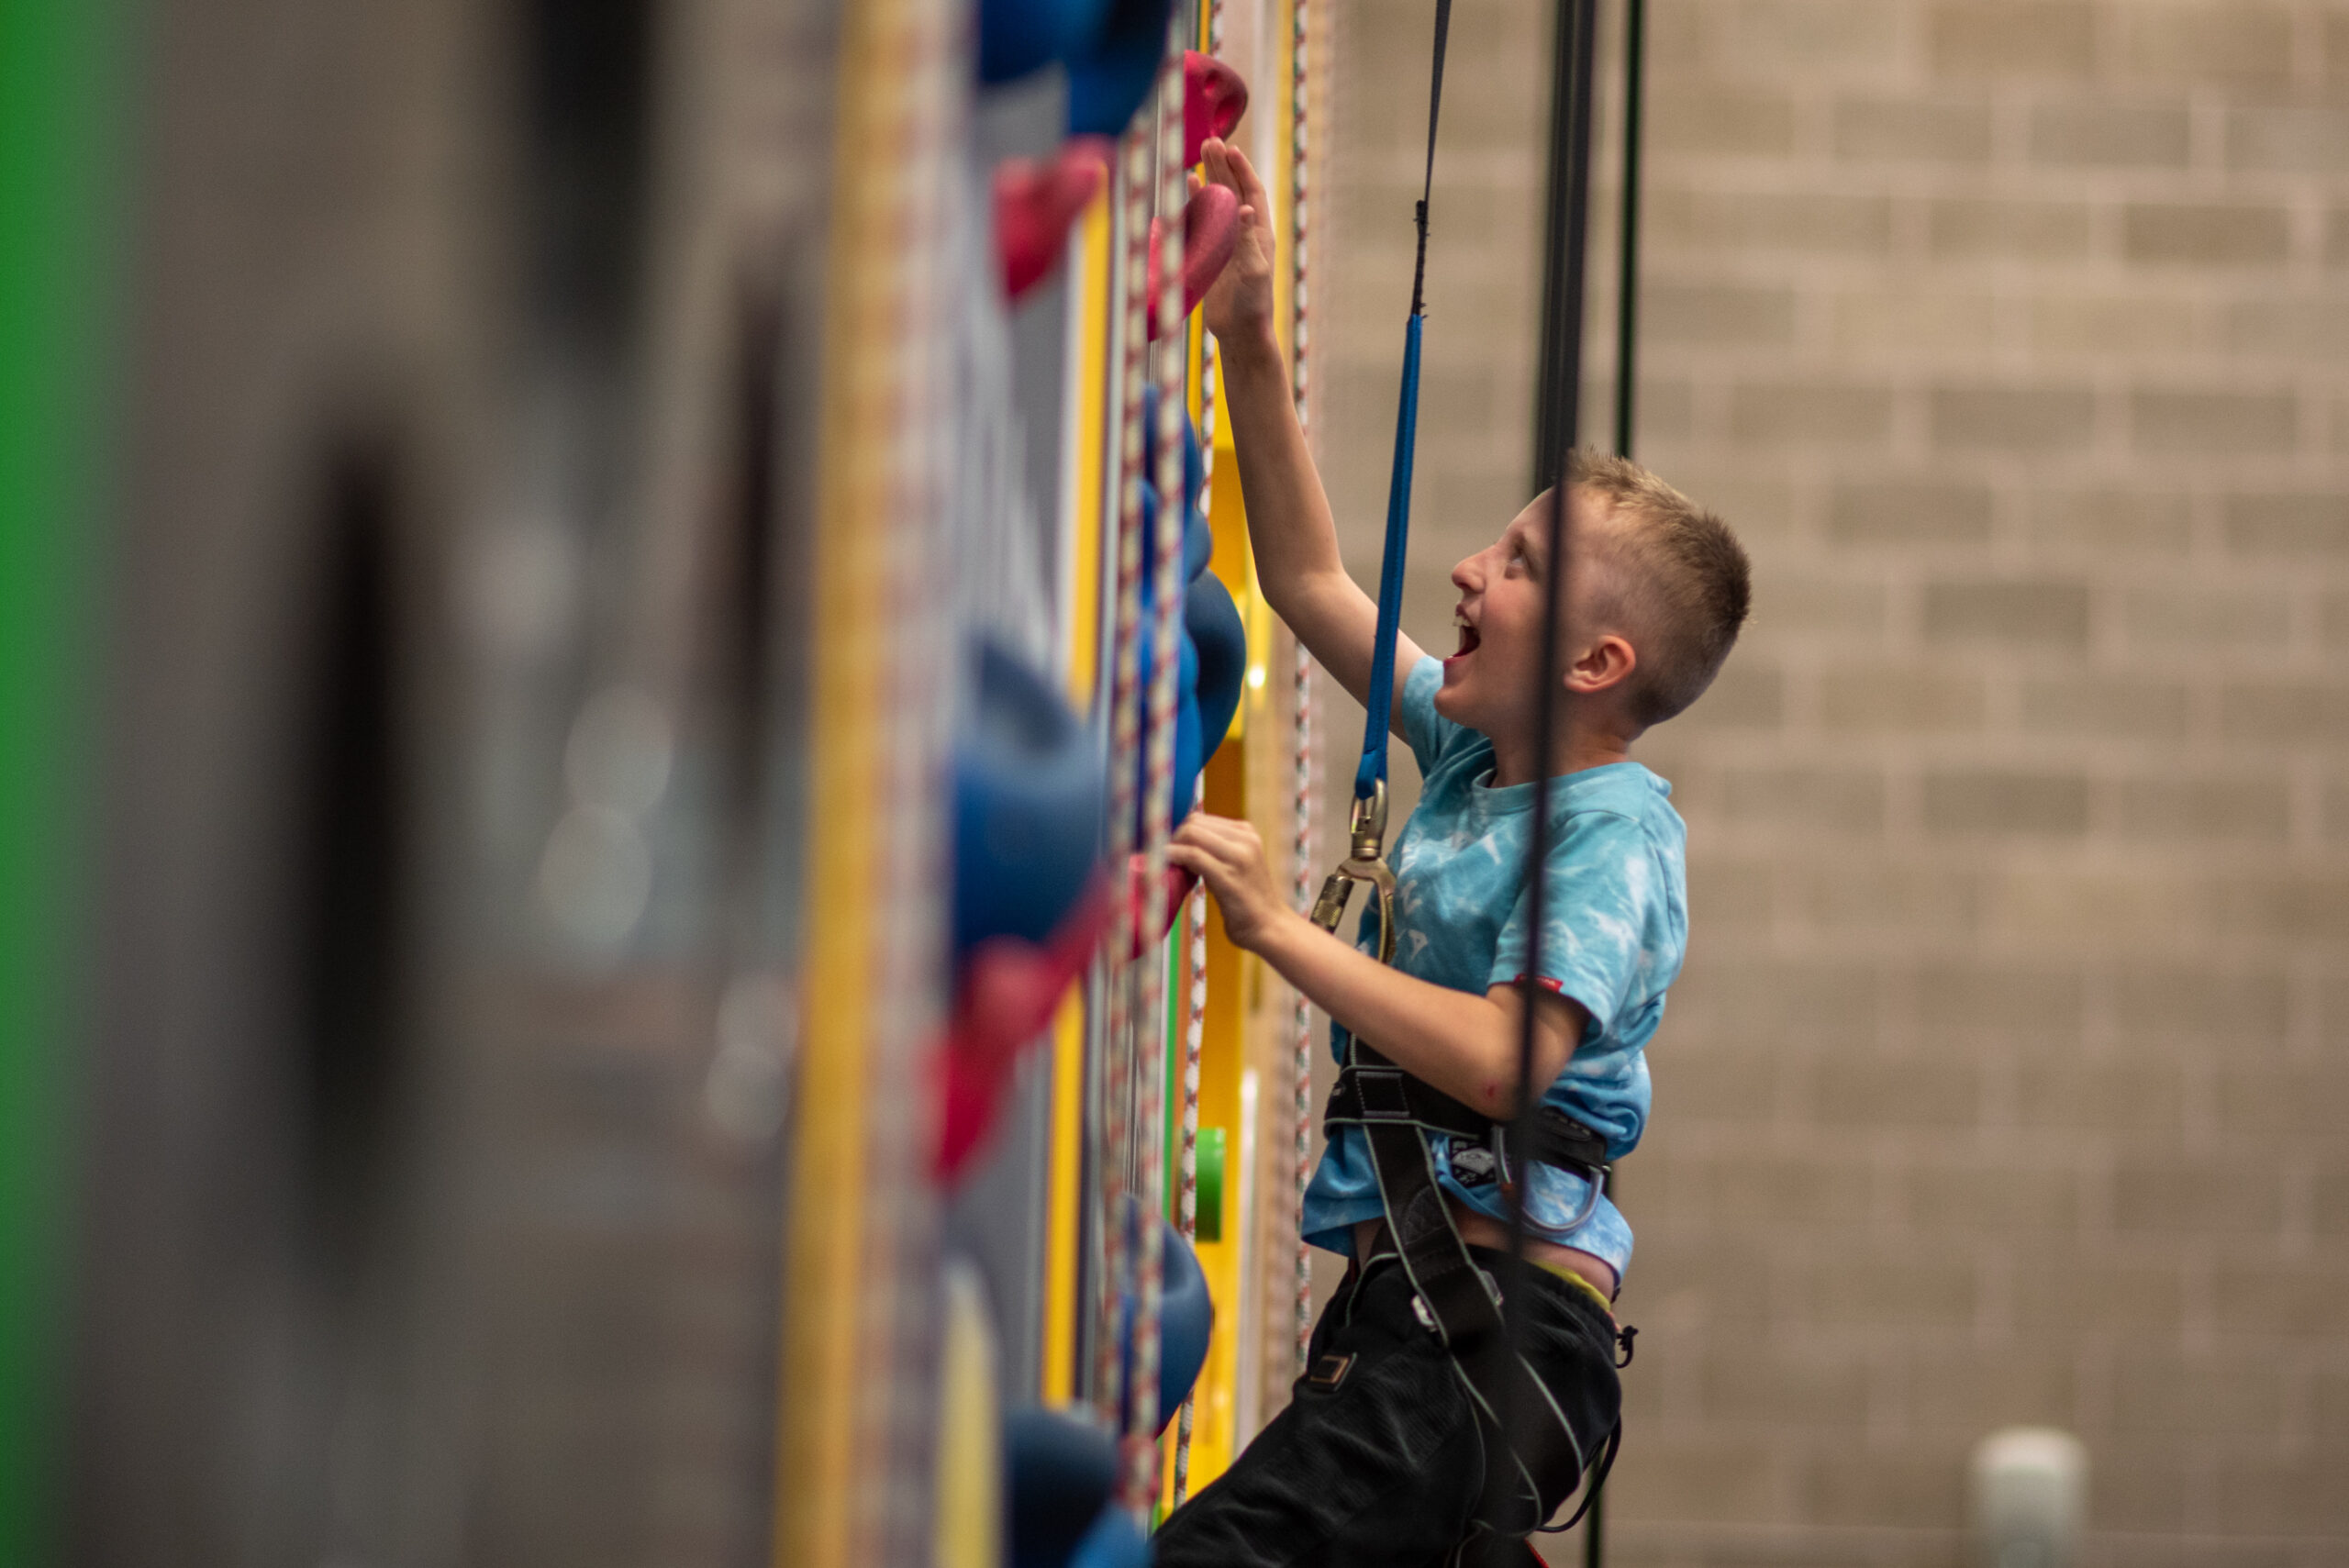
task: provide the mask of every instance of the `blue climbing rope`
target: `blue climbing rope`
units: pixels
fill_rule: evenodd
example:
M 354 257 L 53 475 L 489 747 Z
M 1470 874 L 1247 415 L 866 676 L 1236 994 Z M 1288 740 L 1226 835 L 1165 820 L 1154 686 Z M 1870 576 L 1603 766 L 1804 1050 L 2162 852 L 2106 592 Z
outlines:
M 1429 212 L 1452 0 L 1436 0 L 1428 135 L 1422 194 L 1415 207 L 1417 247 L 1410 311 L 1408 321 L 1380 577 L 1377 617 L 1364 743 L 1353 793 L 1357 800 L 1369 801 L 1386 779 L 1395 664 L 1407 556 L 1420 372 Z

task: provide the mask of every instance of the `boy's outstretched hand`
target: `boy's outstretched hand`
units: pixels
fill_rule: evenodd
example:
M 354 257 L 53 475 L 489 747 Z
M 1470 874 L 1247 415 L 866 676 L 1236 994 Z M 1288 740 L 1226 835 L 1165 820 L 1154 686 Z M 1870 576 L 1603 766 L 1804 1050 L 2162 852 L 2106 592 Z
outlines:
M 1174 831 L 1168 849 L 1170 862 L 1197 874 L 1218 900 L 1227 934 L 1236 946 L 1252 951 L 1291 909 L 1272 877 L 1257 829 L 1245 821 L 1193 811 Z
M 1238 346 L 1251 338 L 1269 339 L 1274 335 L 1275 242 L 1270 223 L 1271 200 L 1261 180 L 1241 152 L 1217 138 L 1203 143 L 1202 156 L 1207 180 L 1231 189 L 1240 201 L 1239 235 L 1231 259 L 1202 301 L 1207 329 Z

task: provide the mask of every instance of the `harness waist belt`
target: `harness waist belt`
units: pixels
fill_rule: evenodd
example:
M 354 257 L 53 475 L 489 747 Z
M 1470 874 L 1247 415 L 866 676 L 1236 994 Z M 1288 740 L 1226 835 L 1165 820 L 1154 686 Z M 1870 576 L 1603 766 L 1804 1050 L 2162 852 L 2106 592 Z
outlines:
M 1323 1131 L 1343 1125 L 1407 1125 L 1422 1131 L 1466 1139 L 1491 1147 L 1500 1161 L 1504 1179 L 1511 1179 L 1508 1123 L 1497 1122 L 1394 1065 L 1359 1062 L 1341 1068 L 1328 1098 Z M 1536 1113 L 1533 1146 L 1521 1153 L 1533 1162 L 1568 1168 L 1588 1175 L 1608 1170 L 1608 1152 L 1605 1136 L 1554 1106 L 1544 1104 Z

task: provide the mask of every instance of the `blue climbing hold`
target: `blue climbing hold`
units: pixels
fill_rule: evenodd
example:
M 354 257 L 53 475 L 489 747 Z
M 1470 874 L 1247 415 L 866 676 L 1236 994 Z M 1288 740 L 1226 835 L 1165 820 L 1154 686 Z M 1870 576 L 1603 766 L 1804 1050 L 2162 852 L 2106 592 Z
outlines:
M 1152 1544 L 1140 1521 L 1124 1507 L 1112 1507 L 1105 1508 L 1071 1559 L 1069 1568 L 1146 1568 L 1152 1559 Z
M 1121 136 L 1151 91 L 1165 52 L 1171 0 L 1114 0 L 1092 50 L 1069 61 L 1068 130 L 1074 135 Z
M 1202 762 L 1212 757 L 1229 732 L 1241 698 L 1248 659 L 1245 628 L 1229 592 L 1212 573 L 1204 573 L 1194 581 L 1186 593 L 1185 627 L 1197 656 L 1196 695 L 1202 745 Z
M 989 937 L 1012 936 L 1042 944 L 1083 894 L 1097 861 L 1103 812 L 1103 765 L 1089 733 L 1052 684 L 994 642 L 981 639 L 972 648 L 972 688 L 953 754 L 955 802 L 953 940 L 957 958 Z
M 980 81 L 992 84 L 1013 81 L 1056 61 L 1090 52 L 1105 19 L 1103 0 L 982 0 L 978 9 L 978 65 Z
M 1197 781 L 1203 765 L 1201 717 L 1197 700 L 1198 652 L 1188 634 L 1178 629 L 1175 716 L 1172 776 L 1168 793 L 1169 822 L 1179 822 L 1192 808 Z M 1146 616 L 1138 638 L 1140 668 L 1143 683 L 1141 740 L 1146 758 L 1151 729 L 1148 684 L 1153 665 L 1154 621 Z M 1142 840 L 1142 801 L 1136 801 L 1135 841 Z
M 1215 1313 L 1204 1274 L 1194 1250 L 1167 1221 L 1160 1219 L 1164 1247 L 1161 1307 L 1158 1430 L 1163 1431 L 1194 1385 L 1206 1361 Z M 1121 1296 L 1119 1336 L 1123 1384 L 1131 1389 L 1131 1296 Z M 1121 1409 L 1121 1421 L 1130 1418 L 1130 1405 Z
M 1118 1453 L 1114 1438 L 1096 1426 L 1074 1417 L 1036 1407 L 1009 1411 L 1005 1418 L 1006 1502 L 1010 1568 L 1064 1568 L 1109 1501 L 1118 1477 Z
M 1185 536 L 1184 580 L 1187 583 L 1196 582 L 1208 571 L 1213 551 L 1213 534 L 1203 517 L 1195 506 L 1186 515 Z
M 1204 454 L 1197 434 L 1186 413 L 1181 424 L 1184 443 L 1185 548 L 1185 579 L 1194 579 L 1206 568 L 1213 539 L 1208 529 L 1203 506 L 1206 474 Z M 1145 495 L 1155 495 L 1158 388 L 1151 384 L 1143 390 L 1142 422 L 1144 447 Z

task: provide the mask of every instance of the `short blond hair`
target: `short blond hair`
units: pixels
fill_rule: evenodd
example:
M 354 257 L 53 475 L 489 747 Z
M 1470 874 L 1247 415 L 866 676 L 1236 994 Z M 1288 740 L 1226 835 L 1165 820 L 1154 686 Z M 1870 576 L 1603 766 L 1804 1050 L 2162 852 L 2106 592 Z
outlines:
M 1642 728 L 1663 722 L 1688 707 L 1707 690 L 1729 655 L 1750 609 L 1750 562 L 1728 523 L 1643 467 L 1627 458 L 1577 450 L 1569 462 L 1569 485 L 1607 502 L 1609 513 L 1632 526 L 1611 533 L 1605 549 L 1617 571 L 1601 604 L 1629 632 L 1638 656 L 1629 694 L 1631 715 Z

